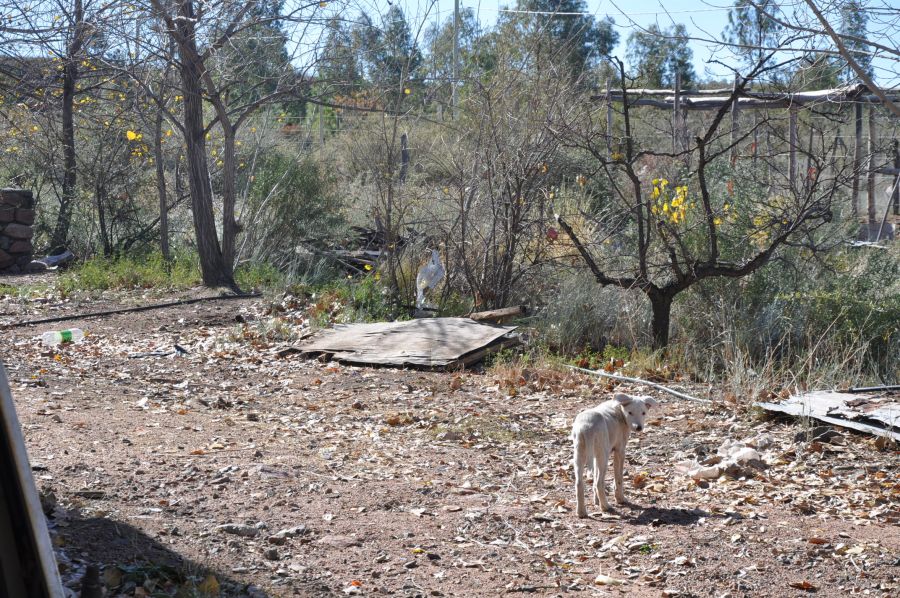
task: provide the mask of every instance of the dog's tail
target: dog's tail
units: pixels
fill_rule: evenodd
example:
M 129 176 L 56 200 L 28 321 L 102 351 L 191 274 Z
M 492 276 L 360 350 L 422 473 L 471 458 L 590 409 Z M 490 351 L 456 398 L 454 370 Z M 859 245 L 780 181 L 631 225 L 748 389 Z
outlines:
M 587 441 L 584 435 L 576 433 L 574 429 L 571 435 L 574 447 L 574 453 L 573 457 L 576 469 L 579 455 L 585 459 L 585 467 L 589 468 L 593 468 L 593 452 L 588 450 Z

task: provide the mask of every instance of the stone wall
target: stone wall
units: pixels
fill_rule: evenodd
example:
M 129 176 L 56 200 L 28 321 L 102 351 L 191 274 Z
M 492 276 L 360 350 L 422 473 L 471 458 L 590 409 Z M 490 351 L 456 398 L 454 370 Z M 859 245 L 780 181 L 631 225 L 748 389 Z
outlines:
M 31 240 L 33 232 L 32 225 L 35 219 L 34 202 L 31 190 L 11 189 L 0 189 L 0 273 L 16 273 L 26 271 L 32 259 L 33 249 Z

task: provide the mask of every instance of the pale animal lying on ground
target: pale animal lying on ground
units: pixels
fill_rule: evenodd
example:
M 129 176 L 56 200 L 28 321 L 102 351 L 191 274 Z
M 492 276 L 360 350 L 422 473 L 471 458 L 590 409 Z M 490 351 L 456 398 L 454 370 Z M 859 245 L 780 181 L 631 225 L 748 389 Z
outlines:
M 643 429 L 645 416 L 650 408 L 658 406 L 658 402 L 650 397 L 633 397 L 619 392 L 613 399 L 578 414 L 574 421 L 572 432 L 572 438 L 574 445 L 574 456 L 577 514 L 581 518 L 588 517 L 584 497 L 584 468 L 593 461 L 593 490 L 595 502 L 604 511 L 611 509 L 606 496 L 605 480 L 609 457 L 612 452 L 614 463 L 615 495 L 617 502 L 624 503 L 623 472 L 625 457 L 625 448 L 632 428 L 639 432 Z

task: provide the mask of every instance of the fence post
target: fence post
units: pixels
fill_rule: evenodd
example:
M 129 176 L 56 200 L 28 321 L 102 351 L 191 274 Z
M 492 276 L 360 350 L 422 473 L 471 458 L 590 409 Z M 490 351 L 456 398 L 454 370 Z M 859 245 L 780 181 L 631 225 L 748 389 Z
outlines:
M 673 112 L 672 119 L 673 135 L 672 139 L 673 147 L 673 154 L 678 154 L 681 148 L 680 138 L 681 134 L 680 119 L 681 91 L 681 74 L 676 71 L 674 86 Z
M 789 182 L 791 189 L 796 189 L 797 160 L 796 157 L 798 129 L 798 108 L 796 103 L 792 99 L 789 108 Z
M 607 144 L 607 158 L 611 160 L 612 152 L 612 138 L 613 116 L 612 99 L 611 82 L 611 78 L 607 76 L 606 83 L 606 94 L 607 126 L 607 134 L 606 138 Z
M 862 166 L 862 140 L 863 118 L 863 108 L 861 102 L 857 101 L 854 104 L 855 127 L 854 138 L 853 172 L 852 185 L 852 214 L 858 218 L 859 212 L 860 176 Z
M 892 142 L 894 158 L 893 163 L 895 171 L 895 178 L 891 200 L 893 205 L 893 211 L 894 215 L 900 215 L 900 187 L 900 181 L 897 180 L 900 179 L 900 143 L 896 138 Z
M 869 133 L 868 144 L 867 196 L 867 218 L 870 225 L 874 226 L 876 219 L 875 175 L 876 163 L 876 106 L 872 103 L 869 107 L 868 122 Z
M 734 77 L 733 90 L 733 100 L 731 108 L 731 162 L 732 166 L 735 166 L 738 155 L 737 143 L 739 130 L 739 102 L 736 94 L 738 89 L 739 81 L 739 75 L 736 73 Z

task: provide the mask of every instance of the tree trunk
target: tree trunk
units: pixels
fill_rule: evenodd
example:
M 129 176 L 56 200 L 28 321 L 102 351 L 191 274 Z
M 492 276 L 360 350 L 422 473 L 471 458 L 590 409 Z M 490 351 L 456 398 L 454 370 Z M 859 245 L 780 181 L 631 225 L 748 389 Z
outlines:
M 95 197 L 98 216 L 99 231 L 103 248 L 103 256 L 109 258 L 112 254 L 112 246 L 108 229 L 107 227 L 105 209 L 106 191 L 101 183 L 95 190 Z
M 59 211 L 51 242 L 54 247 L 67 245 L 77 182 L 77 167 L 75 149 L 74 118 L 74 105 L 78 68 L 84 33 L 83 23 L 84 14 L 81 0 L 75 0 L 73 9 L 74 25 L 71 39 L 66 50 L 66 63 L 63 70 L 61 120 L 63 155 L 63 177 Z
M 186 144 L 186 155 L 194 224 L 202 276 L 204 284 L 211 287 L 224 286 L 235 289 L 232 266 L 224 260 L 218 238 L 213 209 L 212 191 L 206 154 L 201 81 L 203 69 L 196 46 L 194 26 L 195 18 L 192 0 L 182 0 L 179 9 L 178 27 L 180 58 L 180 70 L 184 100 L 184 133 Z
M 223 258 L 230 268 L 234 268 L 236 239 L 238 229 L 235 216 L 236 200 L 237 195 L 235 178 L 237 169 L 235 143 L 236 132 L 232 126 L 226 122 L 222 122 L 224 134 L 224 150 L 222 170 L 223 186 L 223 235 L 222 240 Z
M 652 319 L 651 326 L 653 338 L 653 349 L 661 349 L 667 347 L 669 340 L 669 335 L 671 308 L 674 296 L 658 292 L 648 294 L 651 303 L 652 313 Z
M 154 158 L 156 170 L 156 178 L 158 194 L 160 218 L 159 223 L 159 234 L 160 250 L 164 260 L 168 263 L 171 259 L 169 243 L 168 208 L 164 164 L 164 156 L 162 148 L 162 136 L 163 108 L 159 107 L 157 111 L 154 130 L 155 137 L 154 146 Z

